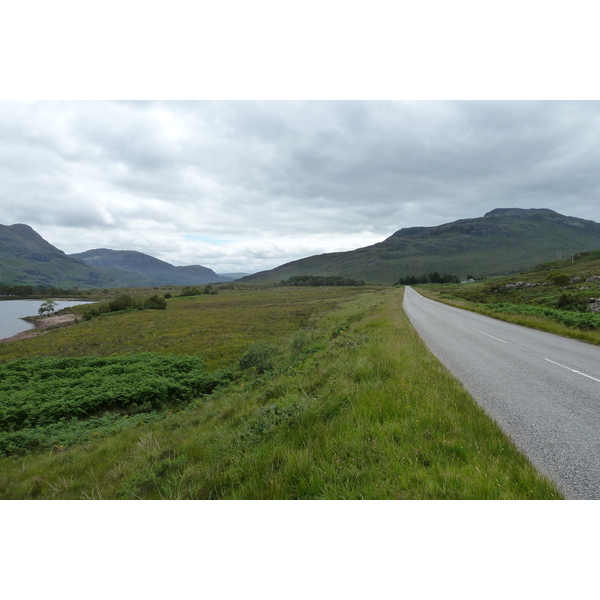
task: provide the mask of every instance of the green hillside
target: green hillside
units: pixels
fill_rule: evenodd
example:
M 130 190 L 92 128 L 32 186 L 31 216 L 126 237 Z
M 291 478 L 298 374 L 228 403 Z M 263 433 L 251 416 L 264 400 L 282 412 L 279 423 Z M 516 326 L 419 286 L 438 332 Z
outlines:
M 110 276 L 97 269 L 89 267 L 80 261 L 73 259 L 47 242 L 29 226 L 24 224 L 16 224 L 9 226 L 0 225 L 0 282 L 6 285 L 39 285 L 51 287 L 70 288 L 76 287 L 85 288 L 104 287 L 111 283 Z
M 460 277 L 501 275 L 522 270 L 557 257 L 558 252 L 563 259 L 575 253 L 600 248 L 600 223 L 562 215 L 547 209 L 496 209 L 479 218 L 466 219 L 434 227 L 417 227 L 402 229 L 380 243 L 348 252 L 323 254 L 299 260 L 247 277 L 243 281 L 278 281 L 301 275 L 339 276 L 363 280 L 368 283 L 395 283 L 401 276 L 418 275 L 432 271 L 455 274 Z
M 0 284 L 8 286 L 41 286 L 68 289 L 77 288 L 82 289 L 101 288 L 140 287 L 171 285 L 198 285 L 228 281 L 233 278 L 217 275 L 212 269 L 199 265 L 175 266 L 140 252 L 100 249 L 69 255 L 50 244 L 29 226 L 23 223 L 9 226 L 0 225 Z
M 73 258 L 82 261 L 90 267 L 107 269 L 114 278 L 122 282 L 134 282 L 120 284 L 125 286 L 198 285 L 231 280 L 219 276 L 211 269 L 199 265 L 187 266 L 175 266 L 140 252 L 125 250 L 114 250 L 102 248 L 69 255 Z

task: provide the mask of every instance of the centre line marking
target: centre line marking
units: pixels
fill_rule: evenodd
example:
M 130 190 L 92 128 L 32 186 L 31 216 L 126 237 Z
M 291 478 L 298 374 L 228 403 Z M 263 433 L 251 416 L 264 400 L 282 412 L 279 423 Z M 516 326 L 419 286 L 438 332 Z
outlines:
M 491 338 L 506 344 L 508 342 L 501 339 L 495 337 L 491 335 L 479 330 L 475 328 L 470 328 L 478 332 Z
M 600 379 L 591 376 L 571 368 L 556 362 L 549 359 L 543 359 L 551 363 L 569 370 L 574 373 L 578 374 L 591 379 L 600 383 Z

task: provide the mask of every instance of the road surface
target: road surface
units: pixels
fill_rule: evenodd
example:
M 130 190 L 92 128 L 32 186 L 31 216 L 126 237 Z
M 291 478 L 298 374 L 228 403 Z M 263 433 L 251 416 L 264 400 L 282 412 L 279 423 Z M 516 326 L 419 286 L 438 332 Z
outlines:
M 430 350 L 463 384 L 467 390 L 530 459 L 540 471 L 553 480 L 567 497 L 573 499 L 600 499 L 600 347 L 501 321 L 427 299 L 407 286 L 405 293 L 403 307 L 411 322 Z

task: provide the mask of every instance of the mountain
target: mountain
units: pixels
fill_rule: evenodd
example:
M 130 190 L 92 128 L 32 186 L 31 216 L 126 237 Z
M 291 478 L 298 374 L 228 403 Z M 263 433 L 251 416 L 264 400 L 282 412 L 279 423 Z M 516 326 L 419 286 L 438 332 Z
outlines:
M 251 273 L 240 272 L 236 272 L 234 273 L 223 273 L 219 274 L 221 277 L 226 278 L 232 281 L 235 280 L 241 279 L 243 277 L 251 275 L 249 274 Z
M 369 283 L 394 283 L 401 277 L 437 271 L 441 274 L 452 274 L 464 278 L 468 275 L 481 276 L 499 275 L 522 270 L 541 262 L 555 260 L 559 252 L 563 260 L 578 252 L 600 249 L 600 224 L 593 221 L 565 216 L 548 209 L 497 208 L 481 217 L 461 220 L 433 227 L 412 227 L 399 230 L 383 241 L 370 246 L 351 251 L 318 255 L 290 262 L 268 271 L 263 271 L 244 278 L 239 281 L 278 281 L 299 275 L 337 275 L 347 278 L 361 279 Z
M 81 289 L 175 285 L 196 285 L 229 281 L 234 278 L 217 275 L 212 269 L 198 265 L 177 267 L 147 255 L 133 251 L 120 251 L 101 249 L 69 255 L 50 244 L 29 226 L 24 224 L 15 224 L 10 226 L 0 225 L 0 283 L 10 286 L 27 285 L 53 287 L 68 289 L 77 287 Z
M 82 288 L 105 287 L 110 283 L 110 277 L 104 273 L 70 257 L 60 250 L 50 244 L 29 226 L 24 224 L 16 224 L 9 226 L 0 225 L 0 282 L 6 285 L 41 285 L 50 287 L 67 288 L 78 287 Z
M 231 278 L 219 276 L 211 269 L 200 265 L 186 266 L 174 266 L 168 263 L 137 251 L 115 250 L 102 248 L 69 255 L 70 257 L 81 261 L 91 267 L 107 269 L 114 278 L 137 282 L 128 285 L 160 286 L 165 285 L 197 285 L 227 281 L 231 281 Z

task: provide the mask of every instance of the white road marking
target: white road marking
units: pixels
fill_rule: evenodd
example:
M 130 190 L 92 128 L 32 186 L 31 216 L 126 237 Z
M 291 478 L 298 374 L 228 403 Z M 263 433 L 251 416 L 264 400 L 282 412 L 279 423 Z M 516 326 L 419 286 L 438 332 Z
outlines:
M 501 339 L 495 337 L 491 335 L 479 330 L 475 328 L 470 328 L 478 332 L 491 338 L 506 344 L 508 342 Z
M 551 363 L 569 370 L 575 373 L 591 379 L 600 383 L 600 379 L 591 376 L 571 368 L 556 362 L 549 359 L 543 359 Z

